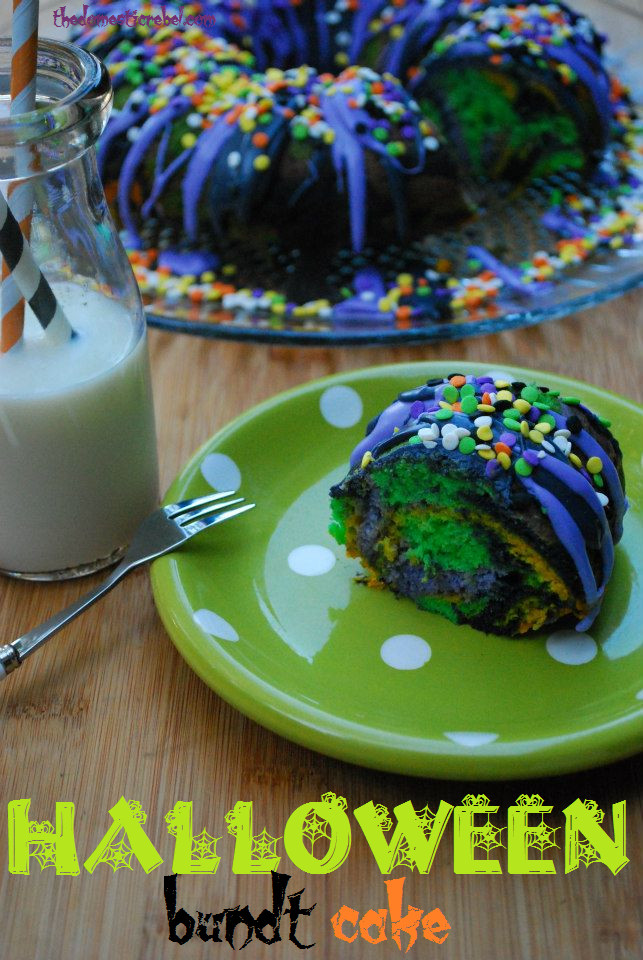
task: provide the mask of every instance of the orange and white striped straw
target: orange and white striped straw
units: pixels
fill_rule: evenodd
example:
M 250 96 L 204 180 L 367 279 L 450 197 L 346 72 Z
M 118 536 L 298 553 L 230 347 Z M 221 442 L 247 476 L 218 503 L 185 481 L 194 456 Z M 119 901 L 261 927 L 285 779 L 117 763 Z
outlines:
M 36 84 L 39 0 L 13 0 L 11 75 L 10 91 L 12 116 L 34 110 L 36 102 Z M 24 302 L 4 259 L 2 266 L 0 352 L 6 352 L 21 339 L 24 323 Z M 29 181 L 18 181 L 9 186 L 8 194 L 13 212 L 25 237 L 29 238 L 33 199 L 32 187 Z

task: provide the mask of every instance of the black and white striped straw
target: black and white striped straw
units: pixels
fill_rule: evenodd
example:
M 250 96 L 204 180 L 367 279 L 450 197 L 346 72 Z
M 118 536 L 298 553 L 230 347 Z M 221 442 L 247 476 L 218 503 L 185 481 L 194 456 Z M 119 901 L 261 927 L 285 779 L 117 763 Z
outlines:
M 73 331 L 65 314 L 46 279 L 34 259 L 29 245 L 21 232 L 19 224 L 8 205 L 6 199 L 0 190 L 0 252 L 20 292 L 33 311 L 40 324 L 50 338 L 59 342 L 66 341 L 73 335 Z

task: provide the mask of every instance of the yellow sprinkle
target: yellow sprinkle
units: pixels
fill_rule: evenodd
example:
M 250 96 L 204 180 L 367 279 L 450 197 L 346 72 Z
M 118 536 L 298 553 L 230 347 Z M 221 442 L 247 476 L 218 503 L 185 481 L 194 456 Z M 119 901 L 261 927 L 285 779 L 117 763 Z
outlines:
M 479 455 L 479 456 L 486 460 L 492 460 L 496 458 L 495 452 L 489 449 L 480 449 L 476 451 Z
M 569 458 L 570 461 L 576 468 L 580 469 L 582 466 L 582 462 L 578 456 L 574 453 L 570 453 Z
M 449 403 L 445 401 L 439 401 L 439 405 L 441 408 L 451 410 L 453 406 Z
M 517 398 L 513 403 L 513 407 L 518 410 L 523 414 L 528 413 L 531 408 L 530 402 L 521 398 Z
M 323 135 L 323 139 L 324 143 L 328 144 L 332 144 L 335 139 L 335 131 L 328 129 Z
M 478 438 L 482 441 L 487 441 L 493 439 L 493 432 L 489 426 L 485 426 L 478 428 L 477 433 Z
M 520 430 L 521 434 L 525 437 L 529 437 L 530 429 L 528 421 L 522 421 L 520 424 Z
M 543 434 L 537 429 L 533 429 L 529 431 L 529 437 L 533 442 L 538 443 L 542 443 L 544 438 Z
M 599 474 L 602 470 L 603 464 L 600 458 L 596 456 L 592 456 L 587 460 L 586 467 L 588 471 L 592 474 Z
M 496 395 L 496 400 L 503 400 L 511 402 L 513 401 L 513 394 L 509 390 L 501 389 Z
M 495 412 L 495 407 L 489 404 L 479 403 L 477 406 L 477 410 L 482 412 L 489 413 Z
M 505 389 L 509 387 L 510 386 L 510 382 L 503 380 L 499 379 L 494 381 L 495 387 L 498 389 Z
M 400 429 L 399 427 L 394 427 L 393 434 L 398 433 Z
M 254 158 L 253 162 L 253 166 L 256 170 L 263 171 L 269 168 L 271 162 L 270 157 L 266 154 L 260 154 Z
M 505 470 L 509 469 L 511 463 L 511 459 L 509 455 L 505 452 L 500 452 L 497 456 L 498 461 Z
M 186 149 L 192 147 L 196 143 L 197 139 L 196 134 L 185 132 L 181 137 L 180 141 L 182 146 Z
M 539 422 L 536 426 L 537 430 L 542 434 L 545 435 L 551 432 L 552 428 L 551 424 L 550 424 L 545 421 L 543 422 Z
M 242 131 L 248 133 L 254 130 L 256 125 L 254 119 L 245 116 L 241 116 L 239 120 L 239 126 Z
M 363 469 L 374 459 L 370 450 L 365 452 L 362 458 L 361 463 L 361 469 Z
M 378 309 L 382 312 L 389 312 L 392 308 L 392 303 L 388 298 L 382 297 L 378 302 Z

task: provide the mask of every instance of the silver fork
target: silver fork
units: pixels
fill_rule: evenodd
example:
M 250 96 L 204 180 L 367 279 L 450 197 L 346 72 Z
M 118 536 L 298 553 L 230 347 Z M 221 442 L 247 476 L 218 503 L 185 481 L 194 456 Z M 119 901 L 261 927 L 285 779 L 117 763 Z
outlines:
M 109 591 L 129 572 L 145 563 L 170 552 L 201 531 L 254 508 L 255 504 L 245 504 L 234 509 L 227 509 L 243 502 L 243 497 L 225 501 L 234 491 L 227 491 L 191 499 L 161 507 L 144 520 L 137 530 L 123 558 L 103 582 L 66 608 L 12 642 L 0 647 L 0 680 L 5 677 L 19 666 L 24 660 L 88 607 Z

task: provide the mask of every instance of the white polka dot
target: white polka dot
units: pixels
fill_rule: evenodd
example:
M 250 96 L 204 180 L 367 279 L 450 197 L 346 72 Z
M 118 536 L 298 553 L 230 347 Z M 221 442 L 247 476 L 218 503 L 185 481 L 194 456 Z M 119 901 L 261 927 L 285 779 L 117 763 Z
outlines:
M 229 622 L 214 612 L 203 607 L 194 613 L 194 619 L 198 626 L 205 632 L 214 637 L 236 643 L 239 639 L 239 635 Z
M 241 482 L 241 473 L 235 462 L 225 454 L 215 453 L 205 457 L 200 467 L 202 475 L 214 490 L 234 492 L 239 489 Z
M 353 388 L 345 386 L 334 386 L 325 390 L 320 398 L 320 409 L 323 417 L 331 425 L 340 428 L 350 428 L 360 421 L 363 411 L 363 405 L 360 396 Z
M 546 649 L 550 656 L 558 662 L 568 665 L 581 665 L 589 662 L 597 655 L 597 644 L 589 634 L 577 632 L 573 630 L 561 630 L 551 634 L 546 641 Z
M 635 696 L 636 696 L 636 699 L 641 700 L 643 700 L 643 689 L 639 690 Z
M 477 747 L 489 744 L 498 739 L 498 734 L 481 732 L 465 731 L 458 731 L 456 732 L 445 732 L 444 736 L 453 742 L 466 747 Z
M 293 572 L 301 575 L 310 577 L 323 575 L 331 570 L 337 561 L 333 552 L 325 546 L 311 544 L 303 545 L 292 550 L 288 556 L 288 565 Z
M 421 668 L 431 658 L 431 647 L 424 639 L 415 635 L 403 634 L 390 637 L 382 644 L 380 652 L 383 661 L 392 668 L 400 670 L 412 670 Z

